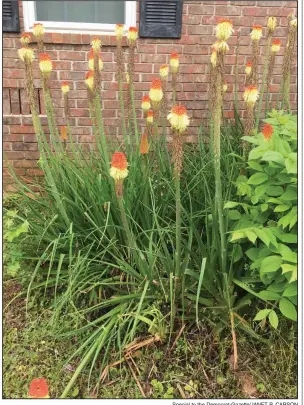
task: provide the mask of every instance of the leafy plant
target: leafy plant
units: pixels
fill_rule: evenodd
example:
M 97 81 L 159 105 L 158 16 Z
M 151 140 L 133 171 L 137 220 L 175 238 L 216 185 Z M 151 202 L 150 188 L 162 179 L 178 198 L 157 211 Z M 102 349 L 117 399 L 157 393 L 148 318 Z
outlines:
M 231 223 L 230 240 L 247 258 L 245 265 L 247 269 L 245 276 L 234 279 L 235 283 L 266 303 L 267 308 L 260 310 L 255 317 L 255 321 L 261 321 L 267 317 L 270 323 L 276 329 L 278 325 L 278 310 L 286 317 L 295 321 L 297 316 L 296 310 L 297 298 L 297 152 L 297 133 L 296 116 L 273 111 L 265 121 L 266 125 L 272 125 L 267 129 L 274 132 L 269 139 L 266 134 L 260 133 L 251 137 L 243 137 L 244 141 L 248 142 L 254 146 L 249 155 L 247 176 L 239 176 L 236 182 L 237 193 L 242 199 L 238 202 L 227 201 L 225 208 L 229 210 L 229 216 Z

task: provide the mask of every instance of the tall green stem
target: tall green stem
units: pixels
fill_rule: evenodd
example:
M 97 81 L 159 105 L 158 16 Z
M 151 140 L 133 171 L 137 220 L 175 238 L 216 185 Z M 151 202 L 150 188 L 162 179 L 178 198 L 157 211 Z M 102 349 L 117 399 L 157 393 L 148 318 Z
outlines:
M 107 146 L 107 141 L 105 135 L 102 117 L 101 106 L 101 102 L 99 92 L 96 92 L 96 94 L 94 100 L 95 112 L 97 121 L 98 129 L 100 134 L 100 138 L 102 149 L 102 155 L 104 160 L 106 173 L 108 173 L 109 167 L 110 167 L 108 151 Z
M 257 114 L 256 117 L 256 121 L 255 126 L 257 130 L 258 128 L 263 100 L 264 90 L 267 76 L 268 72 L 269 62 L 269 58 L 271 46 L 271 36 L 269 36 L 268 39 L 267 44 L 266 57 L 263 74 L 262 80 L 262 84 L 261 88 L 259 101 Z
M 175 184 L 175 188 L 176 210 L 176 239 L 175 260 L 176 258 L 175 265 L 175 275 L 177 279 L 178 283 L 179 281 L 180 274 L 181 268 L 181 203 L 180 182 L 180 175 L 176 173 Z
M 221 269 L 224 273 L 226 266 L 226 259 L 227 255 L 226 250 L 226 241 L 224 221 L 223 210 L 222 186 L 221 181 L 221 169 L 220 165 L 221 147 L 220 149 L 221 123 L 222 99 L 222 78 L 219 69 L 216 77 L 216 92 L 214 113 L 213 128 L 213 149 L 214 159 L 215 181 L 215 202 L 217 209 L 218 218 L 220 235 L 221 247 Z

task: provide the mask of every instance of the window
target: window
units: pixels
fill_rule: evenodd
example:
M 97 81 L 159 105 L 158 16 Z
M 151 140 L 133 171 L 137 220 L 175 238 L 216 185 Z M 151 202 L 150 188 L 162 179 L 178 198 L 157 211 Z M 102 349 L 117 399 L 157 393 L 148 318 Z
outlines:
M 57 1 L 40 0 L 36 1 L 23 1 L 24 21 L 25 31 L 31 31 L 34 23 L 39 22 L 43 24 L 47 31 L 56 32 L 82 33 L 84 32 L 88 33 L 105 34 L 114 33 L 116 23 L 122 23 L 128 26 L 136 25 L 136 1 L 124 1 L 120 0 L 112 1 Z

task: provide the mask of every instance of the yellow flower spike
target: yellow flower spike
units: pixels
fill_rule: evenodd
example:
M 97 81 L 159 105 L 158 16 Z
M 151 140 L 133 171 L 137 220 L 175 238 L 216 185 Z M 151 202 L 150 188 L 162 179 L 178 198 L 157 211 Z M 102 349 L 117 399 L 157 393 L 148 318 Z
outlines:
M 267 27 L 269 31 L 269 33 L 273 33 L 274 32 L 277 25 L 277 21 L 276 17 L 271 17 L 273 16 L 269 17 L 267 23 Z
M 38 37 L 38 39 L 43 37 L 45 32 L 44 26 L 42 24 L 38 23 L 37 23 L 33 25 L 33 34 L 37 39 Z
M 62 82 L 61 89 L 63 94 L 67 94 L 70 90 L 70 86 L 69 86 L 68 82 Z
M 92 91 L 93 91 L 94 87 L 94 75 L 93 71 L 90 71 L 86 73 L 86 75 L 85 82 L 88 88 Z
M 161 101 L 163 97 L 162 84 L 160 79 L 155 79 L 152 81 L 152 85 L 149 94 L 149 96 L 152 102 L 158 103 Z
M 166 64 L 161 66 L 159 71 L 161 78 L 165 78 L 168 77 L 169 71 L 169 66 Z
M 152 126 L 153 124 L 153 119 L 154 115 L 152 110 L 150 110 L 147 115 L 146 121 L 148 126 Z
M 145 114 L 151 107 L 150 98 L 150 97 L 146 95 L 142 99 L 141 107 Z
M 225 93 L 227 91 L 228 87 L 226 80 L 225 80 L 223 84 L 223 92 Z
M 290 26 L 294 28 L 297 28 L 297 17 L 296 19 L 295 17 L 291 19 L 290 22 Z
M 216 67 L 217 59 L 217 51 L 215 47 L 212 47 L 212 51 L 210 59 L 211 63 L 214 69 Z
M 148 154 L 149 150 L 149 147 L 148 138 L 147 134 L 142 134 L 140 145 L 139 151 L 140 149 L 140 154 L 143 155 Z
M 128 72 L 125 72 L 125 75 L 127 84 L 130 84 L 130 76 Z
M 94 51 L 92 48 L 89 53 L 89 60 L 88 62 L 89 70 L 94 71 Z M 102 62 L 100 51 L 99 53 L 98 60 L 99 64 L 98 62 L 99 71 L 101 71 L 103 68 L 103 60 Z
M 50 57 L 49 54 L 45 53 L 41 53 L 39 56 L 39 67 L 41 72 L 47 75 L 49 75 L 51 72 L 53 68 L 53 65 Z
M 115 152 L 112 157 L 111 166 L 110 171 L 109 172 L 111 177 L 116 181 L 122 180 L 126 178 L 128 175 L 128 170 L 127 168 L 128 164 L 127 159 L 124 153 L 120 152 Z
M 232 21 L 228 19 L 220 19 L 216 27 L 216 35 L 219 40 L 226 42 L 230 37 L 234 31 Z
M 225 53 L 229 51 L 229 47 L 227 43 L 228 42 L 222 41 L 220 41 L 217 48 L 217 52 L 220 53 Z
M 21 44 L 26 47 L 31 41 L 31 34 L 26 32 L 22 33 L 20 40 Z
M 243 96 L 244 100 L 249 107 L 253 107 L 257 101 L 259 97 L 259 94 L 256 86 L 254 85 L 253 85 L 245 88 L 245 91 Z
M 124 24 L 116 24 L 115 29 L 116 37 L 117 41 L 121 41 L 123 37 L 124 33 Z
M 280 51 L 281 43 L 282 42 L 278 39 L 274 39 L 272 43 L 271 50 L 274 53 L 276 53 Z
M 250 61 L 248 62 L 247 63 L 245 68 L 245 72 L 247 76 L 250 76 L 252 72 L 252 67 L 253 63 Z
M 167 118 L 171 125 L 172 129 L 180 133 L 184 132 L 189 125 L 190 123 L 189 117 L 188 117 L 186 108 L 181 105 L 177 105 L 172 107 L 171 111 L 168 115 Z
M 99 53 L 101 48 L 102 44 L 101 40 L 97 37 L 94 37 L 91 43 L 92 48 L 94 53 Z
M 24 62 L 29 61 L 27 62 L 32 62 L 34 58 L 34 53 L 33 49 L 29 48 L 20 48 L 18 51 L 19 58 Z
M 170 62 L 171 72 L 173 73 L 177 73 L 179 68 L 179 55 L 176 53 L 172 53 L 170 57 Z
M 128 33 L 127 34 L 127 38 L 129 42 L 130 45 L 134 45 L 138 37 L 138 29 L 135 27 L 129 27 Z
M 252 40 L 255 41 L 259 41 L 262 37 L 263 36 L 262 31 L 262 26 L 258 25 L 253 25 L 252 30 L 250 34 Z

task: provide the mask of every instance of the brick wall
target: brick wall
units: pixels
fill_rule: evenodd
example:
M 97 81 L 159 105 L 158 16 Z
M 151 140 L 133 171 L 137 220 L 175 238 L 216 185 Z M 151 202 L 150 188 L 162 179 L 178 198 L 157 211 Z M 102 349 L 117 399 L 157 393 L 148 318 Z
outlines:
M 281 80 L 281 68 L 287 33 L 287 17 L 289 13 L 297 14 L 297 1 L 190 1 L 184 0 L 182 35 L 180 40 L 152 39 L 138 39 L 135 68 L 135 97 L 138 108 L 138 116 L 141 117 L 140 104 L 142 96 L 148 92 L 152 79 L 158 75 L 159 68 L 163 63 L 168 63 L 171 52 L 175 51 L 180 54 L 180 74 L 177 99 L 188 108 L 191 118 L 191 127 L 188 131 L 189 137 L 195 136 L 199 125 L 208 113 L 209 62 L 210 54 L 210 47 L 215 41 L 215 27 L 218 17 L 230 17 L 236 30 L 241 29 L 241 35 L 239 53 L 239 80 L 238 91 L 241 109 L 243 108 L 242 95 L 244 88 L 244 65 L 251 57 L 250 36 L 250 27 L 254 24 L 262 24 L 265 28 L 268 16 L 277 16 L 278 24 L 274 37 L 280 38 L 282 42 L 281 50 L 276 58 L 276 64 L 271 89 L 271 101 L 275 103 Z M 18 59 L 17 50 L 20 46 L 19 35 L 5 33 L 3 40 L 3 97 L 4 119 L 3 135 L 4 151 L 7 159 L 15 167 L 17 174 L 22 176 L 39 175 L 36 163 L 39 158 L 39 154 L 33 129 L 24 87 L 24 70 L 22 62 Z M 84 81 L 91 39 L 89 34 L 71 34 L 47 33 L 45 37 L 46 51 L 50 54 L 55 66 L 50 82 L 58 125 L 63 125 L 63 103 L 61 95 L 61 81 L 68 80 L 71 88 L 69 95 L 70 100 L 72 133 L 77 141 L 83 143 L 91 143 L 92 133 L 87 102 L 87 95 Z M 102 56 L 104 63 L 102 90 L 104 120 L 111 136 L 119 135 L 119 106 L 117 84 L 115 80 L 115 36 L 102 36 Z M 228 91 L 225 96 L 224 108 L 226 118 L 232 117 L 236 34 L 229 39 L 230 50 L 226 58 L 226 77 L 228 84 Z M 47 133 L 47 123 L 44 112 L 40 79 L 37 61 L 34 61 L 34 76 L 40 99 L 40 110 L 43 127 Z M 294 66 L 291 82 L 291 93 L 292 107 L 296 108 L 297 87 L 296 66 Z M 4 172 L 4 182 L 8 191 L 12 189 L 10 176 Z M 260 42 L 261 56 L 265 55 L 265 36 Z M 23 32 L 23 23 L 22 2 L 19 2 L 21 30 Z

